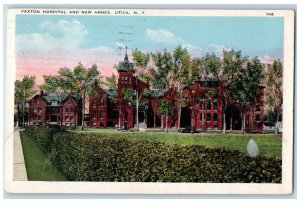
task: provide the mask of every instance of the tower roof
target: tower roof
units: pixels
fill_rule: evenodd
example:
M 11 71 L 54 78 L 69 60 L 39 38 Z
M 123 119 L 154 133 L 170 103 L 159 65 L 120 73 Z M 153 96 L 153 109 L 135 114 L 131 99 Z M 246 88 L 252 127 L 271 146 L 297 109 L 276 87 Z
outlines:
M 119 64 L 118 69 L 117 67 L 118 72 L 135 72 L 133 63 L 130 63 L 128 58 L 127 51 L 127 46 L 126 48 L 126 52 L 124 60 L 125 61 L 119 62 Z

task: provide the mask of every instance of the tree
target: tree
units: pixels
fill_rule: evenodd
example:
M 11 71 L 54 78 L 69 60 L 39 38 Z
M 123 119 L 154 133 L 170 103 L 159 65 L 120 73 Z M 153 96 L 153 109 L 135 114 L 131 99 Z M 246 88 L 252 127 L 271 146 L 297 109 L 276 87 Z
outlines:
M 239 108 L 241 120 L 241 129 L 242 133 L 244 133 L 245 125 L 245 113 L 247 109 L 249 103 L 254 103 L 258 101 L 259 99 L 260 94 L 260 90 L 264 77 L 263 67 L 262 66 L 258 57 L 256 57 L 250 61 L 248 61 L 246 66 L 240 66 L 238 70 L 237 68 L 237 73 L 235 79 L 232 83 L 232 88 L 231 86 L 232 92 L 233 92 L 232 97 L 237 103 Z
M 34 89 L 35 81 L 35 76 L 23 76 L 25 77 L 21 80 L 16 80 L 15 83 L 15 102 L 17 105 L 18 111 L 18 115 L 22 114 L 22 124 L 24 127 L 25 123 L 26 105 L 27 101 L 32 95 L 36 93 L 36 90 Z M 20 111 L 20 109 L 21 110 L 21 114 Z M 21 109 L 20 108 L 21 105 Z
M 106 77 L 106 83 L 105 83 L 109 89 L 115 89 L 113 90 L 117 89 L 117 79 L 115 75 L 116 74 L 112 74 L 112 76 L 110 77 Z
M 171 76 L 170 78 L 172 82 L 172 85 L 175 89 L 177 93 L 176 99 L 177 101 L 177 110 L 178 124 L 178 128 L 180 128 L 181 118 L 181 113 L 182 107 L 186 105 L 184 101 L 185 97 L 185 96 L 182 91 L 184 87 L 189 85 L 191 82 L 189 75 L 190 76 L 194 74 L 190 74 L 191 70 L 195 70 L 193 68 L 197 66 L 193 66 L 194 63 L 191 63 L 191 59 L 189 54 L 186 48 L 182 48 L 181 44 L 175 48 L 175 49 L 173 53 L 174 67 L 170 72 L 171 72 Z
M 70 92 L 77 95 L 77 102 L 79 102 L 79 98 L 80 98 L 82 105 L 82 111 L 81 130 L 83 130 L 84 126 L 85 108 L 86 100 L 89 88 L 94 83 L 95 79 L 101 80 L 101 76 L 100 73 L 97 69 L 97 67 L 98 66 L 94 65 L 90 68 L 86 68 L 80 63 L 75 67 L 73 71 L 72 72 L 69 68 L 65 68 L 61 69 L 59 73 L 62 78 L 64 78 L 65 84 L 68 88 Z
M 279 133 L 278 132 L 278 126 L 279 118 L 282 113 L 282 106 L 283 100 L 282 85 L 283 69 L 282 62 L 279 60 L 275 60 L 273 63 L 272 67 L 268 70 L 268 74 L 266 78 L 266 104 L 269 108 L 270 113 L 275 115 L 275 134 Z
M 226 132 L 226 121 L 225 116 L 227 109 L 228 106 L 233 103 L 233 96 L 235 95 L 235 91 L 240 87 L 237 87 L 236 80 L 240 80 L 241 78 L 240 76 L 243 64 L 247 61 L 247 59 L 242 57 L 242 55 L 241 51 L 235 51 L 233 50 L 229 51 L 223 50 L 223 66 L 221 71 L 222 73 L 222 81 L 223 91 L 221 96 L 222 98 L 223 110 L 222 108 L 223 116 L 223 134 L 227 133 Z M 232 112 L 230 115 L 230 129 L 232 129 Z
M 161 100 L 159 103 L 159 112 L 161 115 L 166 117 L 166 131 L 168 134 L 168 119 L 171 114 L 172 116 L 172 105 L 168 102 L 170 101 L 165 100 Z
M 146 69 L 150 59 L 150 54 L 146 54 L 141 52 L 142 51 L 135 50 L 132 55 L 133 55 L 133 59 L 136 63 L 135 74 L 136 79 L 133 81 L 135 81 L 135 85 L 136 93 L 135 91 L 136 101 L 136 126 L 138 131 L 139 129 L 139 108 L 140 104 L 139 103 L 142 97 L 141 91 L 143 91 L 144 90 L 140 89 L 140 81 L 138 80 L 145 80 L 145 69 Z
M 65 83 L 64 79 L 59 75 L 55 76 L 48 76 L 44 75 L 44 84 L 40 87 L 44 90 L 50 92 L 55 92 L 57 95 L 60 103 L 61 105 L 63 101 L 68 93 L 68 87 Z M 62 109 L 60 109 L 60 125 L 62 125 Z
M 225 94 L 229 92 L 223 90 L 223 92 L 218 89 L 218 85 L 220 85 L 229 84 L 222 81 L 223 74 L 222 76 L 222 66 L 220 58 L 215 55 L 215 53 L 209 54 L 208 52 L 205 57 L 202 58 L 202 63 L 204 67 L 206 74 L 210 75 L 211 79 L 215 81 L 217 84 L 217 86 L 213 87 L 213 89 L 208 96 L 212 97 L 215 95 L 219 96 L 222 98 L 223 102 L 222 116 L 223 120 L 223 127 L 222 134 L 226 134 L 226 122 L 225 115 L 226 117 L 227 100 L 228 96 L 229 95 Z M 226 62 L 227 68 L 230 62 L 230 60 L 226 58 Z M 227 78 L 229 78 L 228 76 L 227 74 Z

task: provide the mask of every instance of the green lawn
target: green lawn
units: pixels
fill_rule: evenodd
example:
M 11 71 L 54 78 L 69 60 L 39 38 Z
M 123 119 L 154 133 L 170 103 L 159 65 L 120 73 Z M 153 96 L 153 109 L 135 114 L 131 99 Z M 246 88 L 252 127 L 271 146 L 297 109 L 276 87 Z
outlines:
M 28 180 L 33 181 L 67 181 L 67 179 L 64 175 L 64 174 L 57 170 L 58 169 L 54 166 L 52 164 L 48 157 L 39 149 L 32 138 L 23 132 L 20 132 L 25 162 L 27 173 Z
M 234 150 L 238 150 L 244 153 L 247 153 L 247 144 L 250 139 L 253 139 L 258 145 L 261 155 L 270 157 L 274 156 L 277 158 L 281 158 L 282 142 L 282 138 L 280 135 L 252 134 L 243 134 L 245 135 L 230 132 L 230 133 L 224 136 L 217 132 L 202 133 L 192 134 L 184 134 L 178 133 L 176 129 L 171 129 L 169 133 L 167 134 L 159 129 L 149 129 L 149 131 L 145 133 L 137 132 L 132 130 L 129 132 L 118 132 L 113 129 L 105 129 L 85 128 L 84 133 L 88 132 L 102 136 L 113 136 L 117 138 L 124 138 L 130 140 L 144 140 L 158 142 L 163 142 L 171 144 L 190 145 L 201 145 L 214 148 L 217 147 L 224 147 L 228 149 Z M 83 132 L 76 130 L 72 132 Z

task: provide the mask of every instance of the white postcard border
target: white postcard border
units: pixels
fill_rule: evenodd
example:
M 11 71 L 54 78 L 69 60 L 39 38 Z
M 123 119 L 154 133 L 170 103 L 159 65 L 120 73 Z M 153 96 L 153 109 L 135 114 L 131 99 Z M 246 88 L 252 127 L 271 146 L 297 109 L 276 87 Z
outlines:
M 22 13 L 22 9 L 8 9 L 7 46 L 6 85 L 5 133 L 4 136 L 5 152 L 4 156 L 5 166 L 4 170 L 5 186 L 6 192 L 17 193 L 62 193 L 69 194 L 73 193 L 82 194 L 289 194 L 292 192 L 293 176 L 293 137 L 294 83 L 294 12 L 289 10 L 186 10 L 174 9 L 170 10 L 162 9 L 49 9 L 35 9 L 32 10 L 59 10 L 68 12 L 72 10 L 76 10 L 80 11 L 85 10 L 108 10 L 112 13 L 116 11 L 126 11 L 130 13 L 129 15 L 158 16 L 254 16 L 265 16 L 269 13 L 274 13 L 275 17 L 284 17 L 284 46 L 283 99 L 283 123 L 282 156 L 282 184 L 227 183 L 148 183 L 106 182 L 61 182 L 39 181 L 13 181 L 13 143 L 14 89 L 14 83 L 16 75 L 15 48 L 15 16 Z M 53 14 L 48 14 L 26 13 L 28 15 L 55 15 Z M 113 15 L 124 15 L 128 16 L 128 14 L 112 14 Z M 137 14 L 132 13 L 137 10 Z

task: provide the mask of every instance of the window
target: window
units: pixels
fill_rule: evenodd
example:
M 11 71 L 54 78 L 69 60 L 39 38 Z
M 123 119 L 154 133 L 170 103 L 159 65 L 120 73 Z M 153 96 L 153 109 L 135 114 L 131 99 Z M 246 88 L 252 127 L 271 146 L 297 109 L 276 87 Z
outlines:
M 260 105 L 256 105 L 256 111 L 260 111 Z
M 207 121 L 211 121 L 211 114 L 207 114 Z
M 104 106 L 104 100 L 103 97 L 100 101 L 100 106 Z
M 69 121 L 69 116 L 65 116 L 65 120 L 68 121 Z
M 207 107 L 208 110 L 212 109 L 211 108 L 211 102 L 212 101 L 208 100 Z
M 259 122 L 260 120 L 260 115 L 258 113 L 256 116 L 256 121 Z
M 70 116 L 70 120 L 73 121 L 74 117 L 72 116 Z
M 35 114 L 37 111 L 36 107 L 34 110 Z
M 69 112 L 69 108 L 65 108 L 65 112 Z
M 200 114 L 200 121 L 204 121 L 205 119 L 205 114 Z
M 97 104 L 95 99 L 94 101 L 93 99 L 93 107 L 95 108 Z
M 37 102 L 38 106 L 40 103 L 40 101 L 38 99 Z
M 74 112 L 74 109 L 72 108 L 70 108 L 70 112 Z
M 41 108 L 38 108 L 38 112 L 40 113 L 41 112 Z
M 58 104 L 56 100 L 52 100 L 51 103 L 51 105 L 57 105 Z
M 216 112 L 213 116 L 213 120 L 216 121 L 218 121 L 218 116 Z
M 218 100 L 216 99 L 214 99 L 214 105 L 213 103 L 214 107 L 214 110 L 218 110 Z
M 104 114 L 101 110 L 99 117 L 100 115 L 100 118 L 103 118 L 104 116 Z
M 204 110 L 205 108 L 205 104 L 202 100 L 200 104 L 201 110 Z
M 96 112 L 97 111 L 94 111 L 93 114 L 93 118 L 96 119 L 96 115 L 97 117 Z
M 39 114 L 38 116 L 38 120 L 41 120 L 41 116 Z

